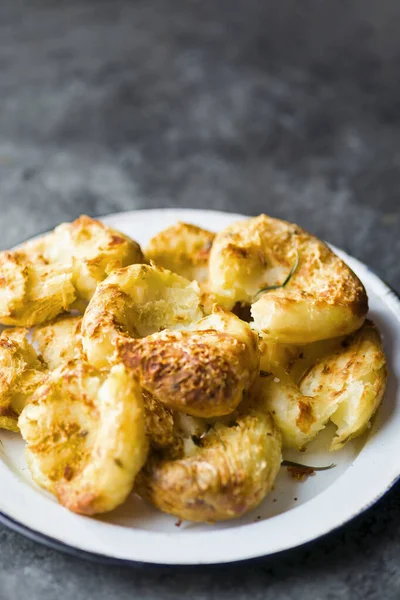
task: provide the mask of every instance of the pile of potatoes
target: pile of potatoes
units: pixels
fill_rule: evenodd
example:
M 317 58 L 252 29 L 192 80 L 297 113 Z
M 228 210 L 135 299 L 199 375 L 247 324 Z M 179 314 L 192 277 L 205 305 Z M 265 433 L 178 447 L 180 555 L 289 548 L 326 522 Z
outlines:
M 0 335 L 0 428 L 20 432 L 26 444 L 26 459 L 32 478 L 70 510 L 88 515 L 114 510 L 133 491 L 163 511 L 188 520 L 206 522 L 236 518 L 258 505 L 271 489 L 280 468 L 282 447 L 302 449 L 331 421 L 337 428 L 330 447 L 335 451 L 366 430 L 383 397 L 386 381 L 386 362 L 378 329 L 367 319 L 368 301 L 365 289 L 355 274 L 322 242 L 295 225 L 263 215 L 235 223 L 216 234 L 183 222 L 158 233 L 143 252 L 137 242 L 86 215 L 14 250 L 0 253 L 0 323 L 6 326 Z

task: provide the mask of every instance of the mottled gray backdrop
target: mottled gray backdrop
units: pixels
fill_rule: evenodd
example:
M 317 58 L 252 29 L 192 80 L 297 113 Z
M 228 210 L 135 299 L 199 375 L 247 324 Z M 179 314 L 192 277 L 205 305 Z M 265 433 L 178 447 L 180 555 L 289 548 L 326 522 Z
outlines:
M 387 281 L 400 290 L 400 4 L 395 0 L 69 0 L 1 0 L 0 11 L 0 247 L 6 247 L 83 212 L 94 215 L 135 208 L 170 206 L 213 208 L 253 214 L 263 212 L 293 220 L 370 264 Z M 370 511 L 345 528 L 305 548 L 246 565 L 225 568 L 129 570 L 92 565 L 48 550 L 0 526 L 0 600 L 91 600 L 141 598 L 288 599 L 374 599 L 397 600 L 400 596 L 400 490 L 398 486 Z

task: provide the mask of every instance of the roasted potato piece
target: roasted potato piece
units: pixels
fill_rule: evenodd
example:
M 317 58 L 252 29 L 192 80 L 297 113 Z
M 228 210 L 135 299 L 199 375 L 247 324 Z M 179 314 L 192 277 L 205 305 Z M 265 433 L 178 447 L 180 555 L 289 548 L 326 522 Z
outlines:
M 207 426 L 200 436 L 191 435 L 178 446 L 151 454 L 149 459 L 137 478 L 135 489 L 140 495 L 162 511 L 172 514 L 181 519 L 202 522 L 212 522 L 240 517 L 258 505 L 265 497 L 273 485 L 281 464 L 281 435 L 272 418 L 268 413 L 249 407 L 245 412 L 237 415 L 228 423 L 216 422 L 211 426 Z
M 138 373 L 143 387 L 162 403 L 171 408 L 198 417 L 214 417 L 228 414 L 234 411 L 251 385 L 259 371 L 259 356 L 256 336 L 247 324 L 231 313 L 217 306 L 214 313 L 192 326 L 193 330 L 177 331 L 163 331 L 143 338 L 120 343 L 118 353 L 123 363 L 130 369 Z
M 30 327 L 48 321 L 77 304 L 81 308 L 89 301 L 95 290 L 97 283 L 105 279 L 112 270 L 134 263 L 143 262 L 144 258 L 139 245 L 122 234 L 86 216 L 82 216 L 74 222 L 60 225 L 52 232 L 21 246 L 15 251 L 0 252 L 0 324 Z
M 81 331 L 82 317 L 69 315 L 60 317 L 53 321 L 45 325 L 38 326 L 33 330 L 32 338 L 43 358 L 48 368 L 52 370 L 72 360 L 79 359 L 83 359 L 83 353 L 81 337 Z
M 159 233 L 151 239 L 145 251 L 146 257 L 160 266 L 178 274 L 190 280 L 195 280 L 202 284 L 208 279 L 208 265 L 210 252 L 215 234 L 209 231 L 188 223 L 179 222 Z
M 25 405 L 31 398 L 36 389 L 42 384 L 46 377 L 45 366 L 39 359 L 34 349 L 27 340 L 28 330 L 21 328 L 4 330 L 0 336 L 0 428 L 18 432 L 18 417 Z
M 198 284 L 162 268 L 145 265 L 134 265 L 113 272 L 97 289 L 83 317 L 82 330 L 83 346 L 90 363 L 99 368 L 114 362 L 118 358 L 116 354 L 118 343 L 137 337 L 143 337 L 163 329 L 179 329 L 187 326 L 193 321 L 199 320 L 203 315 L 201 308 Z
M 32 244 L 14 252 L 0 252 L 0 324 L 30 327 L 36 324 L 52 319 L 64 311 L 76 301 L 76 293 L 72 281 L 72 271 L 68 265 L 60 264 L 49 264 L 48 260 L 43 253 L 43 243 L 39 242 L 36 246 Z
M 250 304 L 255 329 L 266 334 L 276 342 L 290 344 L 303 344 L 348 334 L 358 329 L 364 321 L 368 308 L 367 296 L 363 285 L 349 267 L 332 252 L 324 243 L 295 225 L 264 215 L 235 223 L 216 235 L 210 254 L 210 291 L 217 301 L 230 309 L 237 303 Z
M 49 377 L 46 383 L 36 391 L 31 403 L 26 406 L 19 419 L 19 426 L 26 444 L 26 459 L 33 479 L 42 487 L 54 494 L 63 506 L 74 512 L 89 515 L 110 511 L 123 502 L 131 491 L 136 475 L 147 459 L 148 446 L 145 430 L 144 411 L 140 386 L 122 365 L 116 365 L 108 372 L 100 371 L 83 363 L 78 362 L 57 369 Z
M 382 400 L 385 388 L 387 375 L 386 361 L 378 331 L 370 321 L 366 321 L 361 329 L 347 337 L 328 341 L 324 344 L 320 343 L 303 347 L 297 359 L 287 364 L 285 369 L 274 369 L 273 361 L 269 359 L 271 375 L 260 379 L 257 385 L 259 398 L 272 413 L 283 434 L 283 446 L 301 449 L 323 429 L 330 419 L 337 427 L 337 432 L 331 443 L 331 450 L 340 449 L 349 440 L 363 433 Z M 315 359 L 317 351 L 320 357 Z
M 123 234 L 100 222 L 87 216 L 82 216 L 73 222 L 61 224 L 54 230 L 52 243 L 49 249 L 50 260 L 63 261 L 68 251 L 72 252 L 72 262 L 73 282 L 78 298 L 88 303 L 95 292 L 98 283 L 102 281 L 114 270 L 133 264 L 144 262 L 144 257 L 139 244 Z

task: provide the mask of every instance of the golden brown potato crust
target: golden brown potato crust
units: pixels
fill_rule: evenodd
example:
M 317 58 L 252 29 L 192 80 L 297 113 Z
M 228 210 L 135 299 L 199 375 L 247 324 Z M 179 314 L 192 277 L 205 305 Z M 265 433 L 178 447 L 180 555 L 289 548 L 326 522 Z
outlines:
M 173 411 L 159 401 L 147 391 L 143 389 L 142 394 L 144 406 L 146 431 L 151 447 L 156 449 L 165 448 L 173 445 L 175 441 L 175 430 L 174 415 Z
M 302 344 L 351 333 L 362 325 L 368 309 L 367 295 L 362 284 L 350 268 L 329 249 L 325 244 L 296 225 L 263 215 L 236 223 L 217 234 L 211 251 L 210 262 L 210 291 L 217 301 L 230 309 L 237 303 L 250 304 L 255 329 L 263 332 L 276 342 Z M 279 287 L 288 277 L 291 272 L 291 277 L 284 287 Z M 276 286 L 279 288 L 261 291 Z
M 135 477 L 147 458 L 148 445 L 145 432 L 144 411 L 140 387 L 133 377 L 119 364 L 107 372 L 101 372 L 83 363 L 70 364 L 54 371 L 43 385 L 36 392 L 31 402 L 24 409 L 19 419 L 19 426 L 23 437 L 27 444 L 26 457 L 32 477 L 38 484 L 57 496 L 58 501 L 72 511 L 88 515 L 110 511 L 124 501 L 132 489 Z
M 81 308 L 90 300 L 98 283 L 106 278 L 109 273 L 115 269 L 134 263 L 143 262 L 144 258 L 139 245 L 122 234 L 87 216 L 82 216 L 75 221 L 58 226 L 54 231 L 35 240 L 22 245 L 16 251 L 0 252 L 0 324 L 30 327 L 48 321 L 77 304 Z
M 138 493 L 162 511 L 172 514 L 181 519 L 203 522 L 212 522 L 240 517 L 260 503 L 272 487 L 279 470 L 281 461 L 281 440 L 280 433 L 270 415 L 250 408 L 245 414 L 238 415 L 236 419 L 227 425 L 217 421 L 201 439 L 196 440 L 197 446 L 192 443 L 189 454 L 185 453 L 184 443 L 176 457 L 176 451 L 171 454 L 168 450 L 152 454 L 137 478 L 135 488 Z
M 123 362 L 128 367 L 139 372 L 143 387 L 167 406 L 195 416 L 209 417 L 228 414 L 236 408 L 254 378 L 254 373 L 247 368 L 247 349 L 245 344 L 226 334 L 211 330 L 199 332 L 179 332 L 165 331 L 143 339 L 126 342 L 120 347 L 120 354 Z
M 208 267 L 209 257 L 215 234 L 207 230 L 188 223 L 179 222 L 159 233 L 150 240 L 145 252 L 147 258 L 162 267 L 170 270 L 190 280 L 195 280 L 201 283 L 205 282 L 208 278 Z
M 247 324 L 228 311 L 216 306 L 211 315 L 191 325 L 190 330 L 180 331 L 164 331 L 139 339 L 120 342 L 117 353 L 124 364 L 139 375 L 142 386 L 161 402 L 172 409 L 179 410 L 187 414 L 206 418 L 219 416 L 231 413 L 238 405 L 256 377 L 259 369 L 259 355 L 256 335 Z
M 18 426 L 18 417 L 25 405 L 30 399 L 36 389 L 42 384 L 46 376 L 44 363 L 38 358 L 34 349 L 27 340 L 28 330 L 21 328 L 4 330 L 0 336 L 0 428 L 7 429 L 15 432 L 19 431 Z

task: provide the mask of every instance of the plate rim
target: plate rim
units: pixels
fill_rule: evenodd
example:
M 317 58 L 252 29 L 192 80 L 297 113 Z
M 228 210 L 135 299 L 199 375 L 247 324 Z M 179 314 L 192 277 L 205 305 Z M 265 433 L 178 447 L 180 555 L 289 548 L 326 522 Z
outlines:
M 381 498 L 393 488 L 400 479 L 400 466 L 398 471 L 386 487 L 382 488 L 372 500 L 355 512 L 319 535 L 280 549 L 239 559 L 232 559 L 208 562 L 173 562 L 165 563 L 161 561 L 137 560 L 110 556 L 77 547 L 43 533 L 24 524 L 0 510 L 0 524 L 44 546 L 93 563 L 136 568 L 152 568 L 163 567 L 194 568 L 203 566 L 214 567 L 223 564 L 240 564 L 277 555 L 290 550 L 304 547 L 318 539 L 322 539 L 343 527 L 354 519 L 362 515 L 378 502 Z M 157 213 L 164 212 L 193 214 L 216 213 L 238 219 L 249 218 L 250 216 L 233 212 L 208 209 L 203 209 L 171 207 L 149 209 L 145 208 L 112 213 L 105 215 L 92 217 L 104 222 L 125 216 L 130 217 L 137 213 Z M 393 304 L 393 312 L 400 322 L 400 293 L 378 275 L 374 270 L 357 258 L 332 245 L 333 250 L 346 255 L 364 267 L 385 289 Z M 32 240 L 52 230 L 47 230 L 19 242 L 15 247 Z

